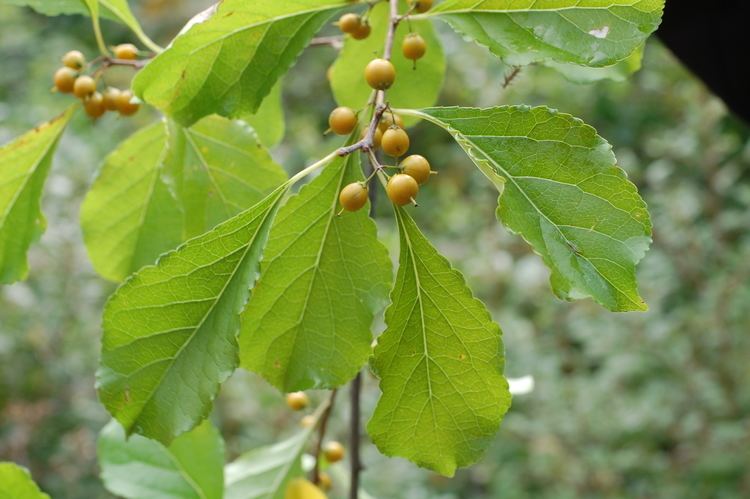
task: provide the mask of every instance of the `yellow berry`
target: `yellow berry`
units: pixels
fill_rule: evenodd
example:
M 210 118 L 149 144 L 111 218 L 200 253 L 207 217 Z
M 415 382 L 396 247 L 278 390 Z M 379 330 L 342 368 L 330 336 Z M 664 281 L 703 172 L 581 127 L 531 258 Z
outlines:
M 396 77 L 395 68 L 391 62 L 385 59 L 377 58 L 368 63 L 365 69 L 365 78 L 368 84 L 373 88 L 377 90 L 384 90 L 390 88 L 394 82 Z
M 54 85 L 57 90 L 64 93 L 71 93 L 73 90 L 77 75 L 77 73 L 72 69 L 68 67 L 61 67 L 54 73 Z
M 140 106 L 139 102 L 134 102 L 134 98 L 132 93 L 129 89 L 121 92 L 116 98 L 117 109 L 120 114 L 124 116 L 129 116 L 135 114 L 139 110 Z
M 284 496 L 284 499 L 326 499 L 326 495 L 316 486 L 304 478 L 295 478 L 287 485 Z
M 433 0 L 416 0 L 412 2 L 412 3 L 414 7 L 417 12 L 422 13 L 426 12 L 431 9 L 433 2 Z
M 338 135 L 348 135 L 353 131 L 357 124 L 357 115 L 350 107 L 337 107 L 329 114 L 329 125 L 331 130 Z
M 329 463 L 335 463 L 340 461 L 344 458 L 345 452 L 344 448 L 342 444 L 336 441 L 330 441 L 324 445 L 323 452 L 326 459 Z
M 355 30 L 350 33 L 351 37 L 356 40 L 361 40 L 365 39 L 370 35 L 371 31 L 371 27 L 369 23 L 366 22 L 359 25 Z
M 406 153 L 409 149 L 410 141 L 407 133 L 403 129 L 396 127 L 391 127 L 384 132 L 383 134 L 381 146 L 384 152 L 390 156 L 399 157 Z
M 293 392 L 286 395 L 286 402 L 289 407 L 293 410 L 297 411 L 301 410 L 305 408 L 309 405 L 309 398 L 306 393 L 302 392 Z
M 389 198 L 395 205 L 402 206 L 408 204 L 417 196 L 419 190 L 419 186 L 416 180 L 411 176 L 404 174 L 397 174 L 392 177 L 389 180 L 386 187 L 386 191 Z
M 385 132 L 389 128 L 395 125 L 400 128 L 404 128 L 404 123 L 402 118 L 400 115 L 393 113 L 387 110 L 382 116 L 378 125 L 381 131 Z
M 98 92 L 95 92 L 85 99 L 84 104 L 84 109 L 87 115 L 95 119 L 101 117 L 106 111 L 103 100 L 102 94 Z
M 318 486 L 321 490 L 325 491 L 329 491 L 332 487 L 332 480 L 329 474 L 322 471 L 319 475 L 319 481 Z
M 419 34 L 413 33 L 405 37 L 402 44 L 402 52 L 405 58 L 416 61 L 424 56 L 427 46 L 425 41 Z
M 363 207 L 364 207 L 368 199 L 368 190 L 367 186 L 359 182 L 355 182 L 349 184 L 342 189 L 339 198 L 340 203 L 345 210 L 352 212 L 357 211 Z
M 407 157 L 402 161 L 400 165 L 403 173 L 408 175 L 415 179 L 420 185 L 425 183 L 428 181 L 431 174 L 431 168 L 429 162 L 423 156 L 414 154 Z
M 380 148 L 382 143 L 383 131 L 378 127 L 375 131 L 373 138 L 373 148 L 375 149 Z M 360 139 L 364 139 L 368 132 L 368 128 L 363 128 L 360 135 Z
M 361 25 L 361 18 L 359 15 L 352 13 L 348 13 L 343 15 L 342 15 L 338 22 L 338 26 L 340 30 L 344 33 L 354 33 Z
M 103 102 L 106 109 L 112 111 L 118 110 L 118 104 L 117 102 L 121 93 L 119 89 L 112 87 L 108 87 L 103 94 Z
M 135 45 L 127 43 L 129 44 L 121 44 L 114 47 L 114 52 L 115 58 L 120 59 L 129 60 L 133 60 L 137 59 L 138 55 L 138 49 Z
M 96 83 L 94 79 L 87 75 L 83 75 L 78 77 L 75 81 L 73 88 L 73 92 L 75 96 L 80 98 L 84 98 L 92 94 L 96 89 Z
M 76 70 L 80 70 L 86 64 L 86 60 L 84 55 L 80 51 L 76 50 L 73 50 L 68 52 L 63 56 L 62 61 L 63 65 L 69 68 Z

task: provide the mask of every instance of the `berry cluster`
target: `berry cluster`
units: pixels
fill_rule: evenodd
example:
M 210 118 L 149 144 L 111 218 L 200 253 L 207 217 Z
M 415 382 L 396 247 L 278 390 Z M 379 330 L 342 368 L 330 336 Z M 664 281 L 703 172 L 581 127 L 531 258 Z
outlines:
M 130 90 L 122 90 L 112 87 L 108 87 L 101 92 L 97 89 L 101 68 L 91 74 L 86 74 L 96 63 L 105 61 L 101 58 L 88 64 L 85 57 L 80 51 L 74 50 L 66 53 L 62 59 L 63 66 L 55 72 L 53 80 L 55 89 L 62 93 L 71 93 L 82 101 L 84 109 L 87 115 L 94 119 L 99 118 L 108 111 L 115 111 L 124 116 L 131 116 L 139 110 L 140 106 Z M 116 61 L 135 61 L 138 57 L 138 48 L 131 44 L 122 44 L 114 47 L 114 62 L 109 62 L 116 65 Z
M 432 172 L 430 164 L 425 157 L 415 154 L 405 158 L 396 166 L 382 166 L 373 158 L 375 169 L 374 175 L 380 173 L 387 179 L 386 192 L 390 200 L 395 204 L 401 206 L 411 203 L 417 204 L 415 200 L 421 185 L 427 182 Z M 408 150 L 410 146 L 409 134 L 405 131 L 402 118 L 387 108 L 385 112 L 375 113 L 378 121 L 374 131 L 368 127 L 363 127 L 360 139 L 365 142 L 368 134 L 372 134 L 367 146 L 370 152 L 380 149 L 387 155 L 396 158 L 401 158 Z M 368 63 L 364 72 L 365 81 L 376 91 L 384 92 L 392 86 L 396 79 L 396 69 L 392 62 L 384 58 L 376 58 Z M 368 199 L 368 179 L 362 182 L 354 182 L 344 187 L 340 193 L 339 200 L 344 211 L 356 211 L 364 207 Z M 355 130 L 359 123 L 358 113 L 348 107 L 338 107 L 332 111 L 329 117 L 329 126 L 331 131 L 340 135 L 349 135 Z M 342 32 L 348 34 L 355 39 L 365 39 L 372 31 L 366 16 L 348 13 L 342 16 L 337 23 Z M 427 48 L 425 40 L 419 34 L 411 32 L 403 40 L 401 49 L 404 57 L 415 62 L 425 55 Z M 432 0 L 411 0 L 409 12 L 424 13 L 432 7 Z M 393 176 L 389 176 L 382 170 L 392 168 L 399 170 Z

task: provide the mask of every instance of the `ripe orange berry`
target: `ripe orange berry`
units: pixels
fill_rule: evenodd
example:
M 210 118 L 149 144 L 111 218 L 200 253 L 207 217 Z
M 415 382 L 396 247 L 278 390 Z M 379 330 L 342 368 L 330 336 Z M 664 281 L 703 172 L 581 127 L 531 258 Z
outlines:
M 415 61 L 423 57 L 426 51 L 427 47 L 425 40 L 419 34 L 413 33 L 405 37 L 402 44 L 402 52 L 405 58 Z
M 104 104 L 103 97 L 101 93 L 95 91 L 95 92 L 85 99 L 84 104 L 84 109 L 87 115 L 95 119 L 101 117 L 106 111 Z
M 305 408 L 309 405 L 309 399 L 306 393 L 302 392 L 293 392 L 286 395 L 286 402 L 289 407 L 293 410 L 297 411 L 301 410 Z
M 365 69 L 365 78 L 368 84 L 373 88 L 377 90 L 384 90 L 390 88 L 394 82 L 396 77 L 395 68 L 391 62 L 385 59 L 377 58 L 368 63 Z
M 340 203 L 345 210 L 352 212 L 357 211 L 363 207 L 364 207 L 368 199 L 368 190 L 367 186 L 359 182 L 355 182 L 349 184 L 342 189 L 339 198 Z
M 390 156 L 396 157 L 400 157 L 408 151 L 410 143 L 409 136 L 403 129 L 396 127 L 391 127 L 384 132 L 382 139 L 382 148 L 384 152 Z
M 337 107 L 329 114 L 329 125 L 331 130 L 338 135 L 349 135 L 354 129 L 358 122 L 356 113 L 350 107 Z
M 135 45 L 127 43 L 129 44 L 121 44 L 114 47 L 114 52 L 115 58 L 120 59 L 129 60 L 133 60 L 137 59 L 138 55 L 138 49 Z
M 342 444 L 336 441 L 331 441 L 326 443 L 323 449 L 324 456 L 329 463 L 335 463 L 340 461 L 344 458 L 345 452 L 344 448 Z
M 103 102 L 106 109 L 112 111 L 118 110 L 118 106 L 117 101 L 121 92 L 119 89 L 112 87 L 108 87 L 103 94 Z
M 73 90 L 73 94 L 77 97 L 84 98 L 92 94 L 96 89 L 96 83 L 94 79 L 87 75 L 82 75 L 77 78 L 74 83 Z
M 344 33 L 353 33 L 362 25 L 361 18 L 359 15 L 352 13 L 347 13 L 342 15 L 338 22 L 338 26 L 340 30 Z
M 120 114 L 124 116 L 129 116 L 134 114 L 138 111 L 140 107 L 139 103 L 134 101 L 132 92 L 129 90 L 125 90 L 120 92 L 116 99 L 117 109 Z
M 81 69 L 86 64 L 86 60 L 84 55 L 80 51 L 76 50 L 68 51 L 62 58 L 63 65 L 67 67 L 72 69 L 77 70 Z
M 431 174 L 431 168 L 429 162 L 423 156 L 414 154 L 407 157 L 402 161 L 400 165 L 403 173 L 408 175 L 415 179 L 420 185 L 425 183 L 428 181 Z
M 61 67 L 54 73 L 54 85 L 57 90 L 64 93 L 71 93 L 73 90 L 77 75 L 77 73 L 72 69 L 68 67 Z
M 411 176 L 404 174 L 395 174 L 387 183 L 386 191 L 389 198 L 395 205 L 402 206 L 408 204 L 417 196 L 419 190 L 419 186 L 416 180 Z
M 433 2 L 433 0 L 416 0 L 412 2 L 412 3 L 414 7 L 417 12 L 422 13 L 426 12 L 431 9 Z
M 359 25 L 355 30 L 350 33 L 351 37 L 356 40 L 361 40 L 365 39 L 370 35 L 371 31 L 371 27 L 369 23 L 366 22 Z
M 379 128 L 384 132 L 389 128 L 395 125 L 400 128 L 404 128 L 404 123 L 402 118 L 400 115 L 393 113 L 387 110 L 382 116 L 378 125 Z

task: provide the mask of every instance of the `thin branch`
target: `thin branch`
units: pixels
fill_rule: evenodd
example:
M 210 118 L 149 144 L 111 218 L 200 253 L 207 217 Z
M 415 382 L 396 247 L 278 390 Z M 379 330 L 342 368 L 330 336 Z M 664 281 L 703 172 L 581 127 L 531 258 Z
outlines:
M 336 50 L 341 50 L 343 47 L 343 36 L 322 36 L 320 37 L 316 37 L 311 40 L 309 44 L 310 47 L 316 47 L 327 46 L 331 47 Z
M 503 90 L 504 89 L 508 88 L 520 73 L 521 71 L 521 66 L 513 66 L 511 70 L 505 77 L 502 86 Z
M 114 66 L 126 66 L 131 67 L 137 70 L 142 68 L 150 62 L 150 58 L 140 59 L 135 60 L 119 59 L 106 56 L 108 57 L 103 57 L 101 63 L 103 68 L 108 68 Z
M 362 380 L 362 376 L 360 371 L 351 383 L 350 400 L 350 437 L 349 441 L 350 449 L 350 480 L 349 499 L 358 499 L 359 483 L 359 477 L 363 467 L 361 462 L 360 449 L 360 427 L 361 421 L 360 399 Z M 372 194 L 377 191 L 371 188 L 370 192 L 371 204 L 370 213 L 373 214 L 374 208 L 374 198 Z
M 328 421 L 333 409 L 337 390 L 335 389 L 331 391 L 328 404 L 320 418 L 318 429 L 318 438 L 314 452 L 315 462 L 312 472 L 312 482 L 316 485 L 320 483 L 320 457 L 326 433 Z

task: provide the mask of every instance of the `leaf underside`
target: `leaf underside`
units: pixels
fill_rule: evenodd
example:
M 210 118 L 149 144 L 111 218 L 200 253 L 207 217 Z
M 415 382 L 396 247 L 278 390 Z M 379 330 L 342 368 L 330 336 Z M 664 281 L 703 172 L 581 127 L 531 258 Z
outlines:
M 432 247 L 403 208 L 396 208 L 401 248 L 397 277 L 391 296 L 392 303 L 384 314 L 387 328 L 379 338 L 371 364 L 380 381 L 382 396 L 368 425 L 368 432 L 380 451 L 388 456 L 399 456 L 451 477 L 457 467 L 469 465 L 479 459 L 491 441 L 511 401 L 507 382 L 503 376 L 504 360 L 500 328 L 492 320 L 485 306 L 470 293 L 461 274 L 450 266 L 449 262 Z
M 242 316 L 242 332 L 240 338 L 242 366 L 259 373 L 282 391 L 337 387 L 350 380 L 366 362 L 371 350 L 371 325 L 374 314 L 384 306 L 391 277 L 391 266 L 387 251 L 377 239 L 376 228 L 365 209 L 336 216 L 339 210 L 338 197 L 343 185 L 362 179 L 357 155 L 336 160 L 281 209 L 271 233 L 261 266 L 262 272 L 252 298 Z
M 648 309 L 637 290 L 636 265 L 643 257 L 651 242 L 651 222 L 645 203 L 619 166 L 609 144 L 591 127 L 571 116 L 543 107 L 505 106 L 485 109 L 471 108 L 432 108 L 421 111 L 422 117 L 446 129 L 485 175 L 501 189 L 497 217 L 512 231 L 523 236 L 552 270 L 551 283 L 556 294 L 563 299 L 591 298 L 612 311 L 640 311 Z

